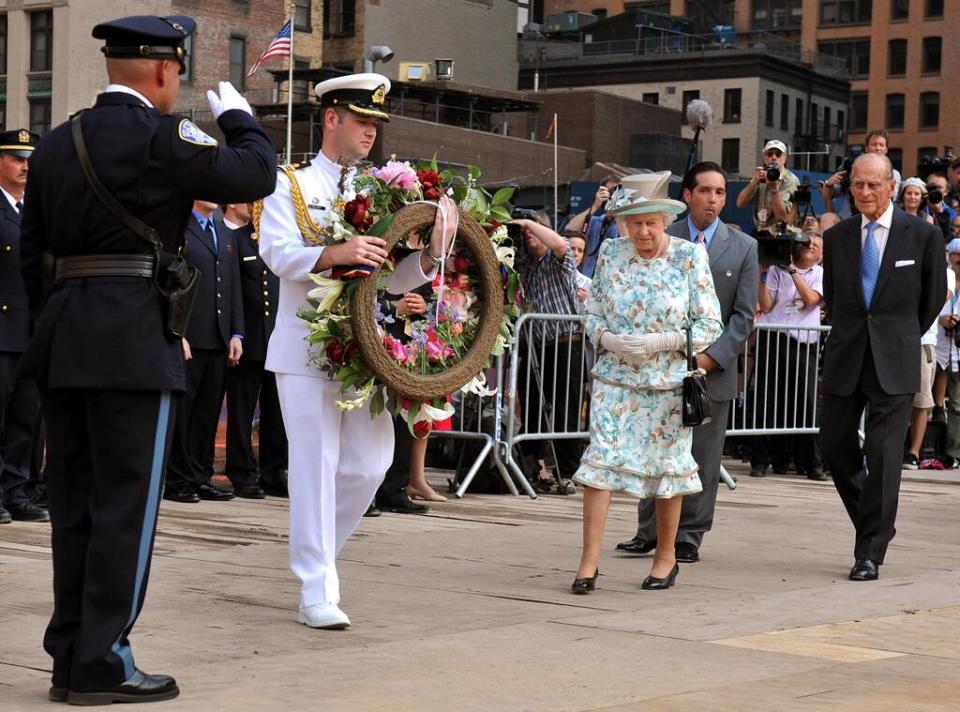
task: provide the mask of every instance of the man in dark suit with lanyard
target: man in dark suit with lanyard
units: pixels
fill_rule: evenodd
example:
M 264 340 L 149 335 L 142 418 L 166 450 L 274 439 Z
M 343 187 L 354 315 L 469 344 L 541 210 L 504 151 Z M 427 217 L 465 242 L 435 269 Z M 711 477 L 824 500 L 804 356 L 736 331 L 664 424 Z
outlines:
M 216 205 L 205 201 L 196 201 L 185 233 L 183 254 L 188 263 L 199 270 L 200 283 L 183 346 L 186 359 L 186 391 L 180 401 L 166 480 L 165 499 L 183 503 L 197 503 L 200 499 L 218 501 L 232 499 L 234 494 L 212 484 L 216 432 L 224 394 L 226 368 L 236 366 L 242 356 L 244 327 L 240 287 L 239 266 L 234 234 L 212 215 Z
M 899 210 L 893 206 L 894 177 L 891 163 L 883 154 L 867 153 L 854 160 L 850 192 L 861 214 L 842 221 L 824 234 L 824 299 L 833 325 L 825 346 L 823 373 L 824 402 L 820 434 L 823 452 L 836 487 L 856 531 L 853 566 L 848 577 L 855 581 L 876 580 L 895 529 L 904 443 L 915 393 L 919 390 L 921 337 L 939 314 L 946 296 L 946 266 L 942 236 L 938 228 Z M 865 440 L 861 449 L 857 427 L 866 407 Z
M 32 331 L 32 319 L 20 268 L 20 224 L 30 159 L 38 137 L 26 129 L 0 132 L 0 447 L 0 524 L 9 523 L 13 520 L 42 522 L 49 521 L 48 512 L 31 501 L 25 487 L 29 479 L 34 431 L 37 427 L 40 406 L 37 385 L 30 380 L 16 377 L 16 370 Z
M 705 533 L 712 528 L 730 403 L 737 393 L 738 358 L 752 329 L 758 293 L 759 271 L 756 240 L 719 220 L 727 195 L 727 180 L 722 168 L 716 163 L 702 161 L 688 170 L 683 179 L 683 199 L 690 208 L 687 217 L 672 224 L 667 230 L 668 234 L 702 244 L 707 251 L 715 288 L 720 304 L 724 329 L 720 337 L 696 358 L 699 367 L 706 371 L 707 394 L 710 400 L 711 421 L 694 428 L 692 452 L 698 464 L 703 490 L 695 495 L 684 497 L 675 550 L 677 561 L 693 563 L 699 560 L 699 549 Z M 634 538 L 616 545 L 618 550 L 642 554 L 656 549 L 656 516 L 653 498 L 639 502 L 639 530 Z
M 279 290 L 279 278 L 268 269 L 259 254 L 259 245 L 250 204 L 231 204 L 224 207 L 223 225 L 233 233 L 238 255 L 245 328 L 243 356 L 236 367 L 228 370 L 226 379 L 227 410 L 226 473 L 239 497 L 262 499 L 266 494 L 287 497 L 287 441 L 273 372 L 265 371 L 267 345 L 275 324 Z M 258 462 L 254 456 L 252 442 L 252 423 L 258 401 L 260 410 L 259 427 L 259 483 L 257 478 Z
M 50 699 L 82 705 L 156 701 L 175 697 L 180 691 L 172 676 L 145 674 L 136 668 L 128 638 L 145 597 L 166 455 L 178 392 L 184 391 L 183 333 L 191 275 L 176 258 L 194 199 L 222 202 L 256 200 L 275 187 L 275 150 L 242 97 L 227 83 L 207 95 L 227 146 L 220 146 L 185 117 L 171 115 L 184 67 L 184 42 L 196 25 L 190 18 L 137 16 L 96 25 L 92 36 L 103 41 L 110 84 L 92 107 L 50 131 L 33 155 L 24 206 L 21 263 L 31 308 L 44 307 L 20 368 L 41 384 L 47 429 L 47 474 L 52 530 L 54 609 L 43 643 L 54 662 Z M 55 282 L 44 303 L 44 266 L 52 257 Z

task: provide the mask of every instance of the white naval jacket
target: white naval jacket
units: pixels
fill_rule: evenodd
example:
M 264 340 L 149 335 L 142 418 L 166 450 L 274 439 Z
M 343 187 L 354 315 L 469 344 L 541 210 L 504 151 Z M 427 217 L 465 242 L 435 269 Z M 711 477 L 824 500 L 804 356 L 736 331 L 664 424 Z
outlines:
M 327 376 L 309 364 L 313 355 L 319 354 L 319 345 L 307 344 L 308 329 L 307 322 L 297 316 L 299 310 L 311 308 L 305 295 L 316 286 L 309 276 L 325 247 L 306 245 L 298 227 L 288 177 L 282 171 L 278 174 L 275 192 L 264 200 L 259 232 L 259 252 L 267 267 L 280 278 L 279 304 L 270 306 L 276 309 L 276 324 L 269 341 L 265 367 L 270 372 L 323 378 Z M 296 171 L 296 176 L 305 201 L 314 219 L 321 218 L 330 198 L 337 195 L 341 167 L 320 153 L 308 165 Z M 389 292 L 401 295 L 432 279 L 437 270 L 425 275 L 420 264 L 420 252 L 415 252 L 399 263 L 389 281 Z

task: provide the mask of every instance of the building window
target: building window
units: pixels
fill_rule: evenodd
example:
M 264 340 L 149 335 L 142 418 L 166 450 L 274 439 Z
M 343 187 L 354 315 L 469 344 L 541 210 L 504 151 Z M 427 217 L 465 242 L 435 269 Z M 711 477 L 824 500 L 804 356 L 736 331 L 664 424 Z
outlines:
M 801 29 L 801 23 L 802 0 L 752 0 L 752 30 L 776 30 Z
M 789 130 L 789 97 L 786 93 L 781 95 L 780 110 L 781 114 L 780 119 L 780 128 L 784 130 Z
M 821 42 L 817 45 L 819 53 L 838 57 L 846 60 L 848 72 L 852 78 L 869 76 L 870 66 L 870 50 L 871 46 L 869 37 L 864 39 L 838 40 Z
M 7 15 L 3 14 L 0 18 L 0 75 L 5 75 L 7 71 L 7 30 L 8 24 Z M 0 126 L 5 126 L 5 122 L 0 124 Z
M 728 174 L 739 174 L 740 139 L 736 138 L 727 138 L 722 140 L 722 148 L 721 165 Z
M 868 124 L 868 93 L 864 92 L 855 92 L 851 93 L 850 108 L 851 109 L 848 130 L 853 132 L 865 130 Z
M 939 75 L 941 71 L 942 51 L 942 37 L 927 37 L 923 39 L 922 64 L 922 73 L 929 74 Z
M 891 20 L 895 21 L 908 19 L 909 15 L 909 4 L 910 0 L 891 0 Z
M 765 99 L 765 125 L 769 127 L 774 126 L 775 98 L 775 92 L 771 90 L 766 90 Z
M 925 19 L 938 18 L 943 17 L 944 11 L 944 4 L 943 0 L 925 0 L 925 13 L 924 15 Z
M 184 38 L 184 47 L 185 51 L 184 58 L 184 72 L 181 76 L 181 81 L 193 81 L 193 48 L 192 46 L 195 33 Z
M 684 111 L 689 104 L 689 103 L 700 98 L 700 94 L 699 90 L 687 90 L 682 93 L 682 105 Z
M 293 98 L 295 102 L 307 102 L 309 95 L 309 80 L 295 80 L 293 83 Z M 310 65 L 309 60 L 294 60 L 294 69 L 308 69 Z
M 795 101 L 795 116 L 794 133 L 802 134 L 804 126 L 803 122 L 804 112 L 804 101 L 798 97 Z
M 356 0 L 323 0 L 323 36 L 328 37 L 332 36 L 337 37 L 353 36 L 355 32 Z
M 906 74 L 907 64 L 907 40 L 903 39 L 895 39 L 888 42 L 888 76 L 902 76 Z
M 887 156 L 896 171 L 902 171 L 902 166 L 903 152 L 902 148 L 888 148 Z
M 823 113 L 822 124 L 823 130 L 820 135 L 829 142 L 833 142 L 829 139 L 833 134 L 831 121 L 832 117 L 831 107 L 827 106 L 823 106 Z
M 240 91 L 246 90 L 246 38 L 241 36 L 231 36 L 229 42 L 229 74 L 231 83 Z
M 872 18 L 872 0 L 820 0 L 820 21 L 822 25 L 839 24 L 860 24 L 869 23 Z
M 641 102 L 649 104 L 659 105 L 659 96 L 657 92 L 646 92 L 642 94 Z
M 312 32 L 312 19 L 311 14 L 312 0 L 295 0 L 294 25 L 295 31 Z
M 47 98 L 29 100 L 29 118 L 30 130 L 40 135 L 42 135 L 49 131 L 51 123 L 51 100 Z
M 723 119 L 724 123 L 740 123 L 741 119 L 741 106 L 742 90 L 738 88 L 734 89 L 726 89 L 724 93 L 724 115 Z
M 600 9 L 595 9 L 591 11 L 591 15 L 592 14 L 599 19 L 603 19 L 607 17 L 607 9 L 603 8 L 598 8 Z
M 31 32 L 30 37 L 30 71 L 34 72 L 43 71 L 50 71 L 52 67 L 53 23 L 53 14 L 51 10 L 30 13 Z
M 845 120 L 846 118 L 844 111 L 837 111 L 837 119 L 838 139 L 842 139 L 843 135 L 846 130 Z
M 886 111 L 885 128 L 889 130 L 902 129 L 904 125 L 904 110 L 905 98 L 903 93 L 895 93 L 886 95 Z
M 939 114 L 940 96 L 939 92 L 923 92 L 920 96 L 920 128 L 937 128 L 939 124 Z
M 935 147 L 922 147 L 917 150 L 917 164 L 920 165 L 932 161 L 938 157 L 938 149 Z

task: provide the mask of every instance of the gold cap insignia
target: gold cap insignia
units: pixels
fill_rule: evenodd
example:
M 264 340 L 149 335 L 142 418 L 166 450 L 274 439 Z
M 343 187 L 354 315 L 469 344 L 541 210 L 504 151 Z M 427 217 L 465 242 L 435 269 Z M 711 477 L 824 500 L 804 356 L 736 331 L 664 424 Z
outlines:
M 29 132 L 25 130 L 21 130 L 18 135 L 18 141 L 25 144 L 30 142 L 30 136 Z
M 383 105 L 385 101 L 385 98 L 387 90 L 385 85 L 381 84 L 372 94 L 371 100 L 374 104 L 379 105 Z

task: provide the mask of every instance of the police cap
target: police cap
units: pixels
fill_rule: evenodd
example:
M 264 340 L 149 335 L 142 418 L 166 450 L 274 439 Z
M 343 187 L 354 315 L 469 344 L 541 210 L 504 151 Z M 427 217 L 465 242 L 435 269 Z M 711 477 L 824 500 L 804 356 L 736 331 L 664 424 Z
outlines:
M 18 129 L 0 132 L 0 152 L 7 153 L 23 158 L 30 158 L 36 146 L 39 136 L 25 129 Z
M 316 85 L 315 91 L 322 108 L 341 106 L 358 115 L 389 121 L 389 115 L 385 109 L 386 96 L 392 84 L 387 77 L 376 73 L 360 73 L 329 79 Z
M 182 74 L 185 70 L 185 55 L 184 40 L 194 32 L 196 24 L 192 19 L 185 16 L 158 17 L 154 16 L 130 16 L 98 24 L 93 28 L 92 37 L 106 41 L 101 50 L 107 58 L 128 59 L 144 58 L 155 59 L 176 59 L 180 64 Z

